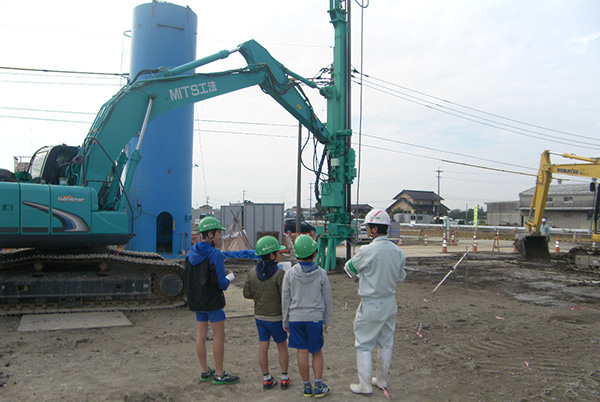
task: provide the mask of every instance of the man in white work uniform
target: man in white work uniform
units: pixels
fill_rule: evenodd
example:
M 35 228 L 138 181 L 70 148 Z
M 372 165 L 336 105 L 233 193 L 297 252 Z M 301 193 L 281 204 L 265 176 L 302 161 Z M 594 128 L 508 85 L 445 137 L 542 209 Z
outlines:
M 547 219 L 543 217 L 541 226 L 540 229 L 540 234 L 546 237 L 548 244 L 550 241 L 550 236 L 551 228 L 549 224 L 547 223 Z
M 354 327 L 359 384 L 351 384 L 350 388 L 353 393 L 362 394 L 372 394 L 372 384 L 387 389 L 387 379 L 391 363 L 396 317 L 398 309 L 395 295 L 397 285 L 405 279 L 406 275 L 404 267 L 406 259 L 402 251 L 388 239 L 387 234 L 390 223 L 390 216 L 382 209 L 372 209 L 365 218 L 367 234 L 373 240 L 369 245 L 361 247 L 358 253 L 346 263 L 344 268 L 350 277 L 358 276 L 359 280 L 358 294 L 361 298 L 361 302 L 356 312 Z M 377 376 L 372 378 L 372 351 L 376 346 L 378 350 Z

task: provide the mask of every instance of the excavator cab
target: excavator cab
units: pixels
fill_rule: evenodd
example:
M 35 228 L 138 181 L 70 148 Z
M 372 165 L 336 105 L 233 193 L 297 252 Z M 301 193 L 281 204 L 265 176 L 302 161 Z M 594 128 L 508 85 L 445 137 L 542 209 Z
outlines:
M 52 184 L 56 185 L 60 184 L 60 179 L 65 177 L 66 168 L 71 161 L 77 154 L 79 147 L 62 144 L 55 146 L 47 146 L 41 148 L 33 155 L 29 169 L 30 180 L 36 183 Z

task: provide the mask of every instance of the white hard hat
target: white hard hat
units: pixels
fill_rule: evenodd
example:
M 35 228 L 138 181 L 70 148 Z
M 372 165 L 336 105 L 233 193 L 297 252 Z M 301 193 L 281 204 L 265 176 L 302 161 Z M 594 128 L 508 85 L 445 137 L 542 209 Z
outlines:
M 547 222 L 547 220 L 548 219 L 544 218 L 543 217 L 542 222 Z
M 389 226 L 391 220 L 389 214 L 385 210 L 381 209 L 373 209 L 366 215 L 364 223 L 367 224 L 376 224 Z

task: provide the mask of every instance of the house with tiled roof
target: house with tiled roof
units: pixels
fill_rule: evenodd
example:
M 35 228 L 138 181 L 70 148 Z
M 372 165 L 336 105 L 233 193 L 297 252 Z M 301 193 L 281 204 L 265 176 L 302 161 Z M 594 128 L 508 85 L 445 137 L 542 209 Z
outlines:
M 445 216 L 449 212 L 449 208 L 442 204 L 443 198 L 432 191 L 414 190 L 404 190 L 394 197 L 394 201 L 386 210 L 393 220 L 402 223 L 429 223 L 433 221 L 436 216 Z

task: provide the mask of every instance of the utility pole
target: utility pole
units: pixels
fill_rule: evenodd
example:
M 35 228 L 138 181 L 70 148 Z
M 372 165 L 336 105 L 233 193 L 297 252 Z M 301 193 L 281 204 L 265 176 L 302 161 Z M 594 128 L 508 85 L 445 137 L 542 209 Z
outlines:
M 438 200 L 438 204 L 436 214 L 436 215 L 439 219 L 440 214 L 439 212 L 441 208 L 440 209 L 441 205 L 440 186 L 440 175 L 442 172 L 438 166 L 437 175 L 437 194 L 439 199 Z
M 297 176 L 297 181 L 296 214 L 296 233 L 300 233 L 301 229 L 301 177 L 302 159 L 301 161 L 302 154 L 301 150 L 302 146 L 302 125 L 299 121 L 298 128 L 298 145 Z
M 245 219 L 245 198 L 246 190 L 243 190 L 243 198 L 242 209 L 241 213 L 242 213 L 241 225 L 241 229 L 245 229 L 244 225 Z

